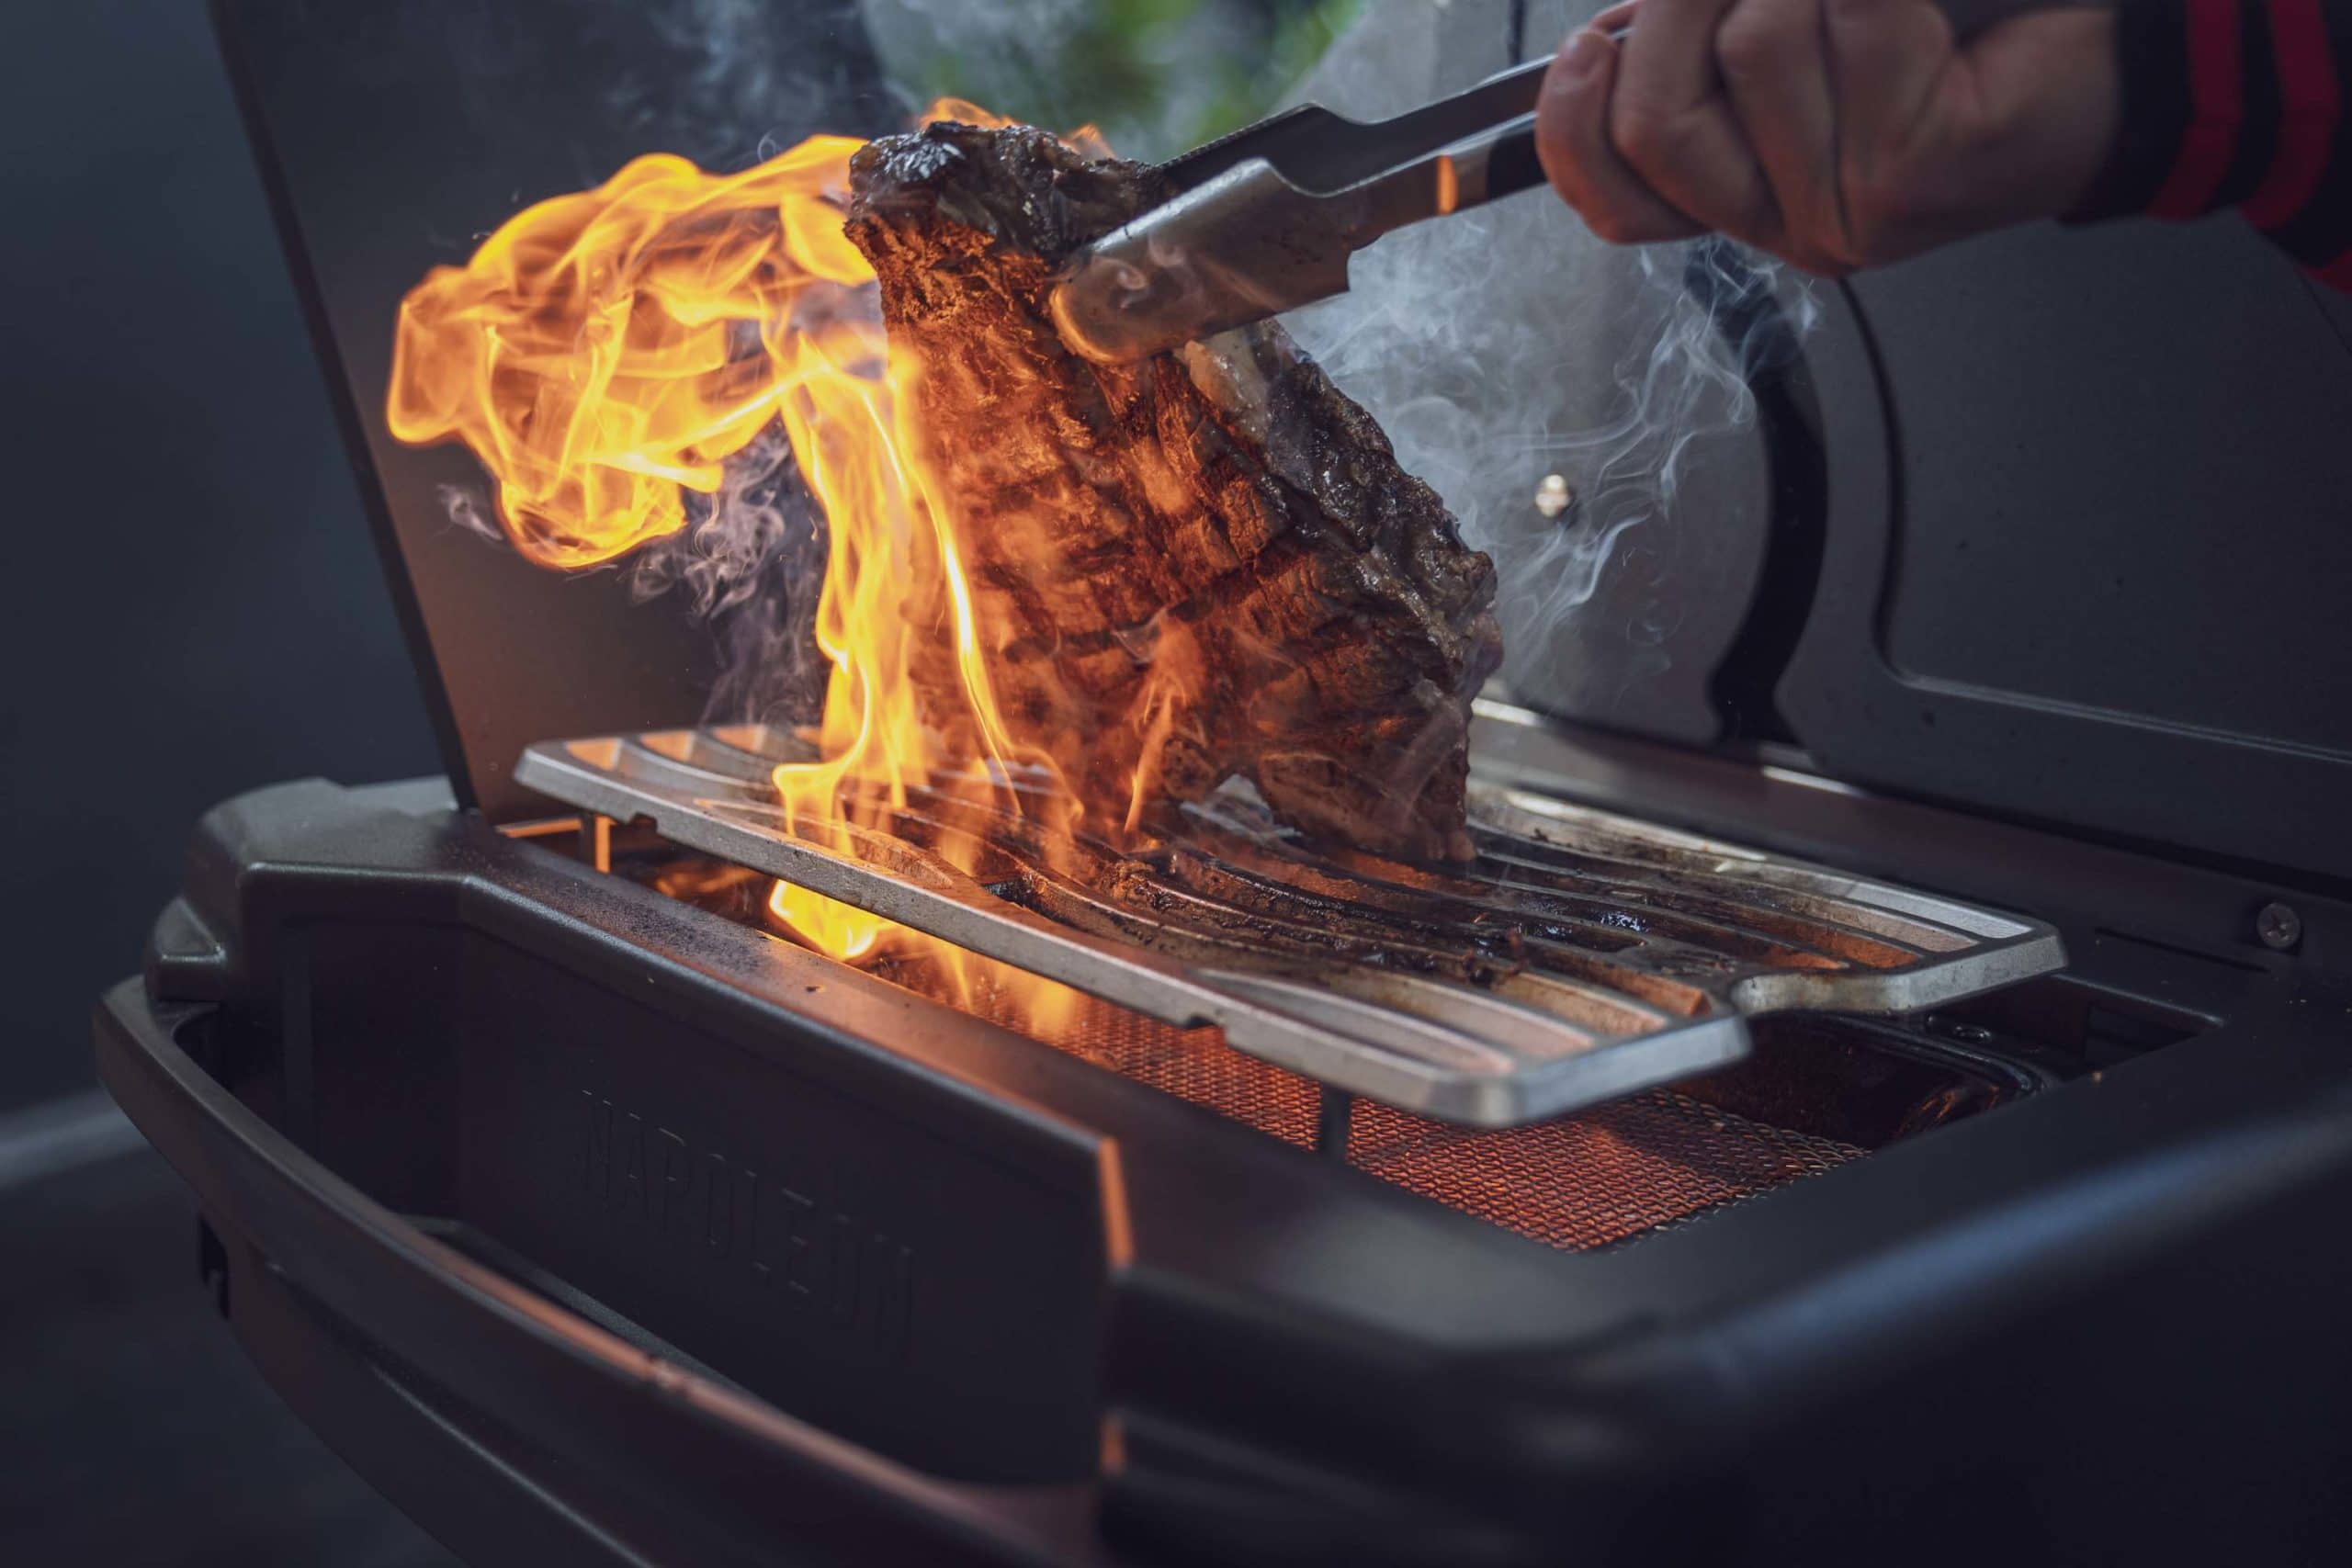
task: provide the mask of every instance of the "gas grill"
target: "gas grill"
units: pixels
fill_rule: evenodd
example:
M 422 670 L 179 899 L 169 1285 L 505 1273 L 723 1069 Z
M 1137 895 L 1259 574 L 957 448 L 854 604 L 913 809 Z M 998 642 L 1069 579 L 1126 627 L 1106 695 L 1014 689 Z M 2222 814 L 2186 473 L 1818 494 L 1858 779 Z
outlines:
M 455 456 L 394 445 L 379 421 L 390 304 L 422 268 L 388 215 L 464 231 L 520 181 L 567 189 L 617 37 L 570 17 L 453 83 L 444 39 L 466 6 L 432 0 L 345 37 L 293 0 L 231 0 L 222 31 L 450 760 L 448 779 L 364 787 L 294 782 L 226 802 L 197 827 L 185 887 L 96 1019 L 105 1082 L 199 1197 L 201 1271 L 241 1343 L 291 1406 L 398 1504 L 473 1562 L 1514 1562 L 2177 1556 L 2297 1561 L 2346 1522 L 2352 1251 L 2335 1241 L 2352 1186 L 2352 745 L 2343 645 L 2217 718 L 2212 692 L 2256 689 L 2276 647 L 2201 646 L 2202 683 L 2170 682 L 2146 619 L 2196 625 L 2192 594 L 2266 604 L 2291 641 L 2344 551 L 2331 408 L 2352 413 L 2352 364 L 2257 242 L 2196 231 L 2106 288 L 2121 237 L 2019 233 L 1778 308 L 1820 319 L 1753 376 L 1759 417 L 1650 536 L 1657 557 L 1530 642 L 1472 722 L 1474 863 L 1430 869 L 1305 840 L 1238 788 L 1159 813 L 1118 847 L 977 801 L 1044 796 L 1045 776 L 991 774 L 993 792 L 920 789 L 828 837 L 796 830 L 765 781 L 809 744 L 793 727 L 709 716 L 707 634 L 616 579 L 547 576 L 447 525 Z M 2236 432 L 2251 479 L 2210 476 L 2183 431 L 2248 394 L 2227 379 L 2159 407 L 2082 399 L 2145 298 L 2166 299 L 2174 342 L 2258 341 L 2260 379 L 2311 388 L 2315 424 Z M 842 964 L 794 943 L 766 909 L 775 878 L 891 918 L 940 942 Z M 2261 484 L 2298 566 L 2240 549 L 2165 578 L 2162 549 L 2217 486 Z M 1951 619 L 1916 568 L 1956 516 L 2018 583 L 2012 639 Z M 833 85 L 807 128 L 874 129 L 872 66 L 827 13 L 778 28 Z M 2111 592 L 2100 517 L 2074 506 L 2085 471 L 2144 513 L 2146 598 Z M 2027 624 L 2034 570 L 2078 573 L 2084 626 Z M 2041 372 L 2004 397 L 1953 398 L 1999 354 Z M 1541 202 L 1494 209 L 1498 225 L 1566 221 Z M 500 642 L 518 617 L 547 627 L 527 658 Z

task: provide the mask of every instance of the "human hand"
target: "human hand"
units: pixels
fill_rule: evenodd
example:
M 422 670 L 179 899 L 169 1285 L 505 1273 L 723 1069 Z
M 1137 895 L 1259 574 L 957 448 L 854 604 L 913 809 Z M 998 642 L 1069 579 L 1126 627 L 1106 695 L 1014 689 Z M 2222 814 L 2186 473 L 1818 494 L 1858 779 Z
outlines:
M 1552 185 L 1603 240 L 1635 244 L 1718 231 L 1827 276 L 1895 260 L 1981 231 L 2068 211 L 2084 195 L 2115 141 L 2121 114 L 2112 13 L 2103 8 L 2038 11 L 2011 17 L 1963 43 L 1934 0 L 1624 0 L 1568 38 L 1546 75 L 1537 111 L 1537 150 Z

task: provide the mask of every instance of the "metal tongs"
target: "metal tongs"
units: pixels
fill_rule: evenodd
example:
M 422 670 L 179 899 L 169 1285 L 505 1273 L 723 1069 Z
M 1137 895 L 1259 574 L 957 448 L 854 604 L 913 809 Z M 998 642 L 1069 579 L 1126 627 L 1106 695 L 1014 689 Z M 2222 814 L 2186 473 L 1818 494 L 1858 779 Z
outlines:
M 1100 362 L 1126 362 L 1346 291 L 1351 254 L 1397 228 L 1479 205 L 1544 183 L 1533 139 L 1534 112 L 1548 59 L 1496 74 L 1466 91 L 1384 121 L 1363 124 L 1310 103 L 1268 118 L 1161 164 L 1177 195 L 1075 254 L 1050 299 L 1055 321 L 1070 348 Z M 2028 10 L 2108 6 L 2115 0 L 1937 0 L 1958 39 L 1964 40 Z
M 1351 254 L 1396 228 L 1478 205 L 1544 183 L 1533 141 L 1534 109 L 1548 59 L 1508 70 L 1462 93 L 1385 120 L 1363 124 L 1309 103 L 1261 121 L 1160 164 L 1176 196 L 1077 254 L 1051 297 L 1054 320 L 1072 349 L 1098 361 L 1125 362 L 1345 291 Z

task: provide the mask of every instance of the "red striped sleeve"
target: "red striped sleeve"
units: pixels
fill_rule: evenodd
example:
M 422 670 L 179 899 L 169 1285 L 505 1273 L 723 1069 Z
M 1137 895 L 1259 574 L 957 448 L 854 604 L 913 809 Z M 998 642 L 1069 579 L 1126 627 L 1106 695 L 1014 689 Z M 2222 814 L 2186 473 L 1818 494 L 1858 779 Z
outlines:
M 2283 110 L 2276 154 L 2262 182 L 2240 208 L 2247 220 L 2261 229 L 2273 229 L 2291 220 L 2308 203 L 2326 172 L 2340 109 L 2336 70 L 2319 0 L 2270 0 L 2269 16 L 2274 57 L 2281 92 Z
M 2192 114 L 2173 167 L 2147 210 L 2154 217 L 2187 220 L 2208 209 L 2235 152 L 2243 115 L 2241 29 L 2237 0 L 2189 0 L 2187 7 Z
M 2348 250 L 2331 263 L 2309 269 L 2312 276 L 2320 282 L 2340 290 L 2352 292 L 2352 250 Z

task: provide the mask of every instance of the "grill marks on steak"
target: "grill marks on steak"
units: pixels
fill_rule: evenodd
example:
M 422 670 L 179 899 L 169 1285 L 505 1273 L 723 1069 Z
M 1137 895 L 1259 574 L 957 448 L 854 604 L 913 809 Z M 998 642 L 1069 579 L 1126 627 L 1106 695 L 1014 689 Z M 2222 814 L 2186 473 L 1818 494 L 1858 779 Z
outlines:
M 1127 162 L 1090 159 L 1041 131 L 941 123 L 871 143 L 853 159 L 848 235 L 875 265 L 893 347 L 921 361 L 920 412 L 979 608 L 992 686 L 1016 738 L 1050 754 L 1091 807 L 1124 807 L 1139 761 L 1159 796 L 1195 800 L 1235 773 L 1248 776 L 1283 820 L 1386 854 L 1464 859 L 1467 702 L 1500 658 L 1491 563 L 1465 547 L 1434 491 L 1399 469 L 1385 434 L 1271 322 L 1127 367 L 1095 366 L 1066 349 L 1046 312 L 1055 272 L 1069 254 L 1164 197 L 1154 170 Z

